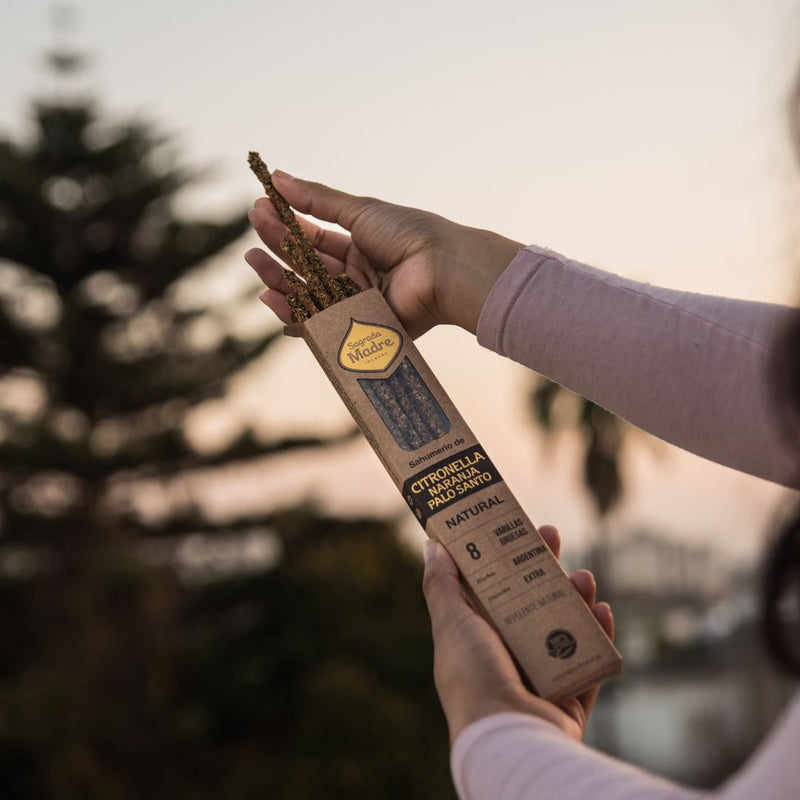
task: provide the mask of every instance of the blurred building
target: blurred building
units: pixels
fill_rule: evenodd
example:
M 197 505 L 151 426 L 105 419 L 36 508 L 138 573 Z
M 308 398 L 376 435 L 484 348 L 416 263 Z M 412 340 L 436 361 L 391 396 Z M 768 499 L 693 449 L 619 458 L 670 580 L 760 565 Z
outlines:
M 612 601 L 617 629 L 617 644 L 626 661 L 622 676 L 603 690 L 586 738 L 592 745 L 671 778 L 697 786 L 713 787 L 739 767 L 765 735 L 790 698 L 794 687 L 771 663 L 759 637 L 759 566 L 732 563 L 723 552 L 710 546 L 681 542 L 651 531 L 635 531 L 613 542 L 602 555 L 594 551 L 568 559 L 571 564 L 602 564 L 605 576 L 599 590 L 600 598 Z

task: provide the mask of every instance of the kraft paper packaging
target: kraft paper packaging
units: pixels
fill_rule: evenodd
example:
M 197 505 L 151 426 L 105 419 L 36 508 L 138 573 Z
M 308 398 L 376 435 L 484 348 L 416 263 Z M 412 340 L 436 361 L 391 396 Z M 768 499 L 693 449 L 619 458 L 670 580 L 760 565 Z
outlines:
M 599 681 L 619 674 L 622 659 L 506 485 L 492 461 L 471 432 L 377 288 L 341 301 L 306 321 L 287 327 L 287 335 L 302 335 L 429 537 L 438 540 L 455 559 L 473 604 L 499 633 L 531 688 L 541 696 L 557 702 L 578 694 Z

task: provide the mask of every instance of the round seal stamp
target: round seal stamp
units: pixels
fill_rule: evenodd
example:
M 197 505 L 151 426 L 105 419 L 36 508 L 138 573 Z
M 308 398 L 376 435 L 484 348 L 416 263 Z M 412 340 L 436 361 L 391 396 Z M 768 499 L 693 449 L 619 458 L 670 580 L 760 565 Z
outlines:
M 570 658 L 575 652 L 577 648 L 577 643 L 575 637 L 568 631 L 564 629 L 555 629 L 548 634 L 546 638 L 546 648 L 549 656 L 556 658 L 565 659 Z

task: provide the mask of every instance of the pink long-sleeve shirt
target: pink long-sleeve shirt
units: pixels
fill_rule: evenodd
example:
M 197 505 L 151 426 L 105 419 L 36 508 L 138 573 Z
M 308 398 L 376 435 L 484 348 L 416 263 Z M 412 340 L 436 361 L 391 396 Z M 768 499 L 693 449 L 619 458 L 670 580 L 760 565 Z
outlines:
M 652 287 L 597 270 L 536 247 L 526 247 L 509 265 L 486 300 L 478 325 L 478 342 L 526 365 L 661 438 L 711 460 L 789 486 L 800 488 L 800 453 L 795 440 L 788 436 L 773 392 L 770 371 L 780 356 L 780 333 L 799 312 L 788 307 L 720 298 Z M 460 734 L 452 750 L 450 768 L 461 800 L 681 800 L 704 796 L 727 800 L 799 800 L 800 792 L 800 696 L 747 766 L 714 795 L 703 795 L 627 765 L 575 742 L 546 721 L 522 714 L 495 714 L 473 723 Z

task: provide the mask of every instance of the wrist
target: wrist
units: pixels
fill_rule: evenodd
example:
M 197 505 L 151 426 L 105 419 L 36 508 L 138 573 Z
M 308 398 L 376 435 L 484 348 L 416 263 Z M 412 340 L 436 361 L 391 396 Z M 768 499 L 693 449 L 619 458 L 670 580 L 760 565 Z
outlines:
M 498 279 L 524 245 L 488 231 L 473 229 L 464 229 L 464 236 L 459 238 L 452 252 L 445 255 L 443 262 L 440 305 L 444 322 L 457 325 L 474 334 L 477 330 L 478 319 L 488 296 Z
M 566 736 L 577 741 L 581 741 L 585 722 L 582 724 L 560 708 L 542 699 L 524 692 L 516 697 L 486 696 L 472 703 L 465 703 L 446 714 L 451 745 L 465 729 L 485 718 L 502 714 L 535 720 L 536 724 L 548 726 L 559 731 Z

